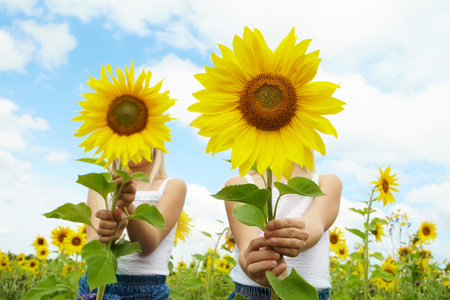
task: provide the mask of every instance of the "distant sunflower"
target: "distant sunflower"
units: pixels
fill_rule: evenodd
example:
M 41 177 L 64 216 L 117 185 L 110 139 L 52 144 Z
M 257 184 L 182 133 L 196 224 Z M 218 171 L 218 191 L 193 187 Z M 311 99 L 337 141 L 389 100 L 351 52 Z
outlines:
M 27 263 L 28 270 L 32 272 L 36 272 L 38 270 L 39 264 L 39 260 L 35 259 L 36 258 L 32 258 L 28 260 L 28 265 Z
M 190 218 L 189 218 L 188 214 L 184 211 L 182 211 L 178 221 L 175 235 L 174 240 L 174 244 L 176 247 L 178 238 L 184 242 L 186 237 L 188 237 L 191 233 L 190 234 L 191 228 L 189 228 L 194 226 L 189 223 L 194 219 Z
M 349 251 L 347 246 L 344 242 L 339 245 L 338 250 L 336 253 L 340 259 L 341 259 L 345 260 L 347 257 L 349 253 Z
M 117 80 L 114 76 L 110 64 L 106 64 L 106 69 L 102 66 L 100 79 L 91 78 L 87 83 L 97 92 L 82 94 L 88 101 L 79 101 L 80 106 L 84 109 L 73 121 L 84 121 L 75 136 L 81 137 L 90 134 L 79 146 L 84 147 L 86 152 L 98 147 L 94 155 L 101 154 L 96 163 L 98 163 L 107 158 L 106 167 L 116 159 L 120 159 L 124 167 L 128 170 L 128 161 L 139 162 L 144 158 L 151 163 L 151 147 L 167 152 L 163 141 L 170 141 L 170 130 L 164 123 L 172 119 L 167 115 L 162 115 L 176 101 L 168 96 L 169 92 L 159 93 L 163 81 L 150 88 L 151 72 L 142 71 L 138 78 L 134 81 L 134 65 L 132 61 L 130 69 L 125 66 L 125 75 L 120 68 L 116 68 Z M 110 78 L 108 78 L 106 70 L 108 71 Z
M 23 253 L 21 253 L 17 255 L 14 260 L 17 265 L 22 265 L 26 260 L 26 255 Z
M 36 248 L 36 255 L 39 260 L 43 260 L 47 258 L 50 252 L 49 251 L 48 247 L 44 246 L 41 246 Z
M 86 225 L 87 224 L 83 224 L 83 225 L 77 227 L 77 230 L 78 232 L 84 234 L 82 233 L 87 234 Z
M 376 240 L 376 242 L 381 242 L 382 238 L 380 237 L 385 236 L 383 229 L 383 225 L 381 223 L 375 222 L 376 226 L 376 229 L 370 232 L 375 236 Z
M 39 235 L 38 234 L 35 240 L 32 245 L 36 248 L 39 247 L 44 246 L 48 246 L 48 244 L 45 238 Z
M 64 248 L 64 240 L 67 235 L 70 231 L 70 229 L 71 228 L 67 227 L 58 226 L 58 227 L 52 230 L 51 233 L 52 237 L 52 241 L 51 244 L 58 246 L 60 252 L 62 252 Z
M 337 253 L 338 253 L 340 244 L 341 244 L 345 241 L 343 238 L 343 231 L 337 228 L 337 227 L 333 227 L 335 228 L 331 231 L 329 231 L 329 233 L 330 247 Z
M 84 234 L 71 230 L 65 238 L 64 241 L 64 247 L 68 254 L 80 254 L 81 252 L 82 247 L 86 244 L 87 239 L 86 234 Z
M 389 174 L 391 169 L 391 167 L 387 167 L 384 172 L 379 167 L 380 173 L 380 177 L 377 182 L 376 180 L 370 184 L 375 184 L 376 186 L 375 192 L 380 192 L 379 196 L 374 200 L 376 200 L 380 201 L 381 199 L 383 202 L 383 206 L 387 205 L 388 203 L 392 205 L 395 201 L 395 200 L 391 192 L 391 191 L 398 192 L 400 192 L 395 188 L 391 186 L 399 185 L 395 182 L 399 179 L 393 178 L 397 175 L 396 174 L 392 175 Z
M 397 265 L 390 255 L 389 256 L 383 263 L 382 266 L 382 270 L 391 274 L 395 276 L 396 274 Z M 392 290 L 396 282 L 396 280 L 388 281 L 378 277 L 375 278 L 375 283 L 378 288 L 387 290 L 388 291 Z
M 409 256 L 412 252 L 411 248 L 407 246 L 402 246 L 404 247 L 400 247 L 397 251 L 398 254 L 401 259 L 403 260 Z
M 182 269 L 186 269 L 187 266 L 185 262 L 183 261 L 179 261 L 177 265 L 177 270 L 181 271 Z
M 71 264 L 66 264 L 63 266 L 62 273 L 63 277 L 68 277 L 73 270 L 74 270 L 75 266 Z
M 235 243 L 234 239 L 230 238 L 231 237 L 227 235 L 226 237 L 225 235 L 225 244 L 224 242 L 223 247 L 231 251 L 235 248 Z
M 258 173 L 263 174 L 269 166 L 278 180 L 283 175 L 290 179 L 294 162 L 313 170 L 312 148 L 325 156 L 325 145 L 317 131 L 337 137 L 337 133 L 330 121 L 321 115 L 338 114 L 345 103 L 331 96 L 339 86 L 325 81 L 311 82 L 316 75 L 320 61 L 318 51 L 305 54 L 311 40 L 305 40 L 296 44 L 296 39 L 294 27 L 274 52 L 268 47 L 260 31 L 255 28 L 253 32 L 245 26 L 243 37 L 235 36 L 233 42 L 233 51 L 223 45 L 219 45 L 223 57 L 212 54 L 212 60 L 215 67 L 205 67 L 206 73 L 198 74 L 194 77 L 206 88 L 193 94 L 198 101 L 187 109 L 192 112 L 202 113 L 190 125 L 201 130 L 197 134 L 210 138 L 205 151 L 215 153 L 231 149 L 231 161 L 233 169 L 239 167 L 240 176 L 244 176 L 256 161 Z
M 435 224 L 432 222 L 423 221 L 421 225 L 418 232 L 418 236 L 419 236 L 423 243 L 427 243 L 435 240 L 437 236 L 437 231 L 436 233 L 437 228 Z

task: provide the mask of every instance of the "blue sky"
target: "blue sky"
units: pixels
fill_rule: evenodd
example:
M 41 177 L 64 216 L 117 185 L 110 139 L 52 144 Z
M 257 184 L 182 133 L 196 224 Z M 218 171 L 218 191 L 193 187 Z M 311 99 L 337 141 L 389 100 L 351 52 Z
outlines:
M 41 215 L 66 202 L 78 203 L 84 201 L 88 191 L 75 183 L 77 175 L 94 171 L 93 167 L 73 160 L 86 156 L 78 146 L 83 140 L 72 135 L 81 124 L 70 121 L 80 109 L 77 103 L 89 88 L 85 82 L 92 76 L 98 78 L 101 66 L 107 63 L 122 68 L 133 61 L 138 69 L 145 67 L 153 71 L 152 84 L 164 78 L 163 90 L 171 90 L 170 96 L 179 100 L 170 112 L 177 120 L 170 123 L 173 139 L 168 145 L 167 168 L 170 176 L 184 179 L 188 185 L 188 194 L 185 210 L 194 220 L 193 236 L 184 244 L 180 243 L 174 253 L 176 258 L 190 259 L 190 254 L 204 251 L 213 244 L 199 231 L 219 232 L 223 227 L 216 219 L 226 220 L 222 202 L 210 198 L 229 177 L 237 174 L 222 158 L 229 158 L 229 152 L 205 155 L 206 141 L 187 125 L 195 116 L 185 110 L 194 100 L 192 93 L 202 88 L 192 75 L 203 72 L 205 65 L 211 66 L 211 52 L 219 54 L 217 44 L 231 45 L 234 34 L 242 36 L 244 26 L 260 29 L 272 50 L 294 26 L 299 40 L 313 38 L 309 51 L 320 49 L 322 62 L 316 79 L 340 83 L 341 87 L 334 95 L 347 103 L 343 112 L 329 118 L 337 129 L 340 138 L 324 137 L 327 148 L 327 157 L 316 156 L 319 173 L 336 173 L 343 181 L 344 187 L 340 214 L 336 224 L 341 227 L 362 227 L 359 216 L 347 210 L 365 200 L 373 182 L 379 175 L 378 167 L 390 167 L 398 176 L 400 185 L 395 206 L 383 207 L 376 204 L 381 217 L 399 208 L 410 217 L 412 233 L 424 220 L 436 222 L 438 229 L 438 238 L 430 247 L 438 260 L 449 259 L 446 248 L 450 247 L 450 206 L 448 202 L 450 191 L 450 148 L 448 112 L 450 108 L 450 63 L 449 2 L 445 1 L 285 1 L 275 4 L 271 1 L 242 0 L 218 1 L 114 1 L 0 0 L 0 190 L 0 250 L 5 251 L 33 253 L 32 242 L 37 234 L 49 237 L 51 231 L 60 221 L 46 219 Z M 390 252 L 390 242 L 375 247 L 386 254 Z M 349 232 L 345 234 L 350 243 L 356 241 Z

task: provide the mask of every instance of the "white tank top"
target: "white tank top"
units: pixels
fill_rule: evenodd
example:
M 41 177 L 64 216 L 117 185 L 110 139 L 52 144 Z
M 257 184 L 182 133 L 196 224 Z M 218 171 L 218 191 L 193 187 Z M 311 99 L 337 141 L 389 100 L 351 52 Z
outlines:
M 169 273 L 168 265 L 173 247 L 174 237 L 177 228 L 176 224 L 174 227 L 164 239 L 161 243 L 158 248 L 153 251 L 150 255 L 143 257 L 138 253 L 134 253 L 130 255 L 124 256 L 118 258 L 118 268 L 117 273 L 121 274 L 138 275 L 168 275 Z M 158 191 L 137 191 L 134 203 L 136 207 L 144 203 L 156 206 L 159 200 L 163 195 L 166 184 L 171 179 L 167 178 L 161 185 Z M 125 234 L 125 239 L 129 240 L 127 234 Z
M 293 267 L 299 273 L 314 287 L 319 291 L 325 289 L 331 288 L 329 269 L 329 234 L 327 230 L 315 246 L 301 253 L 295 257 L 290 257 L 284 256 L 287 266 L 288 275 Z M 278 205 L 276 218 L 299 218 L 303 217 L 311 205 L 313 198 L 299 195 L 288 194 L 281 197 Z M 236 244 L 235 258 L 237 263 L 230 273 L 230 276 L 234 282 L 245 285 L 262 287 L 246 275 L 239 263 L 239 250 Z M 275 202 L 279 195 L 278 190 L 274 187 L 272 197 Z M 318 185 L 319 174 L 314 174 L 312 180 Z M 253 178 L 249 175 L 245 176 L 249 183 L 254 183 Z M 259 229 L 261 237 L 264 233 Z

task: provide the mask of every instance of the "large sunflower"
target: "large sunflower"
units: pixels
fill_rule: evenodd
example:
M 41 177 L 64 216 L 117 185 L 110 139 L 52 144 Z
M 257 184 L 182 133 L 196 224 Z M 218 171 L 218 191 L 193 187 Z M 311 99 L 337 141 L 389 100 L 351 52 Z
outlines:
M 190 235 L 191 228 L 189 228 L 194 226 L 189 223 L 193 220 L 184 212 L 186 211 L 182 211 L 177 224 L 174 240 L 174 244 L 176 247 L 178 238 L 184 242 L 186 237 Z
M 436 233 L 437 228 L 435 224 L 432 222 L 423 221 L 421 225 L 418 232 L 418 236 L 419 236 L 423 243 L 427 243 L 431 241 L 434 241 L 437 236 L 437 231 Z
M 115 159 L 120 159 L 124 167 L 128 170 L 128 161 L 140 162 L 144 156 L 146 160 L 151 161 L 151 147 L 167 152 L 163 141 L 170 141 L 170 130 L 164 123 L 172 119 L 167 115 L 161 115 L 176 101 L 168 96 L 169 92 L 159 93 L 163 81 L 150 88 L 151 72 L 142 71 L 136 80 L 134 80 L 134 65 L 132 61 L 130 69 L 125 66 L 125 75 L 119 67 L 116 71 L 117 79 L 114 77 L 111 66 L 107 63 L 106 68 L 102 66 L 100 79 L 91 78 L 87 83 L 95 92 L 83 94 L 87 101 L 79 101 L 80 105 L 84 110 L 72 120 L 84 122 L 74 135 L 81 137 L 90 134 L 79 146 L 85 148 L 85 152 L 98 147 L 94 155 L 101 154 L 97 161 L 99 162 L 106 158 L 108 166 Z M 110 75 L 111 81 L 108 77 L 106 69 Z
M 87 240 L 86 234 L 85 234 L 71 230 L 64 239 L 64 248 L 67 252 L 67 254 L 80 254 L 81 252 L 82 247 L 86 244 Z
M 384 173 L 379 167 L 380 173 L 380 177 L 377 182 L 376 180 L 370 184 L 375 184 L 376 186 L 375 192 L 380 192 L 379 196 L 374 200 L 376 200 L 380 201 L 381 199 L 383 202 L 383 206 L 387 205 L 388 203 L 392 204 L 396 201 L 395 200 L 391 192 L 391 191 L 398 192 L 400 192 L 395 188 L 391 186 L 397 185 L 399 184 L 395 182 L 399 179 L 393 178 L 397 175 L 396 174 L 390 175 L 390 173 L 391 167 L 389 167 L 384 170 Z
M 320 60 L 318 50 L 306 55 L 306 50 L 311 40 L 304 40 L 297 44 L 294 28 L 273 52 L 268 46 L 257 28 L 253 32 L 245 26 L 243 37 L 235 36 L 233 43 L 234 51 L 220 44 L 222 58 L 212 53 L 212 61 L 216 67 L 206 67 L 205 72 L 194 77 L 206 88 L 193 94 L 200 101 L 188 107 L 188 111 L 202 113 L 190 125 L 200 129 L 198 134 L 210 138 L 205 152 L 215 153 L 232 148 L 231 155 L 232 169 L 239 167 L 240 175 L 244 176 L 256 161 L 258 172 L 262 175 L 269 166 L 277 178 L 284 176 L 290 179 L 293 161 L 312 170 L 313 162 L 311 148 L 325 155 L 325 146 L 317 131 L 337 136 L 337 132 L 331 123 L 321 115 L 336 114 L 342 110 L 343 102 L 332 97 L 333 92 L 340 86 L 329 82 L 310 82 L 316 75 Z
M 67 235 L 70 231 L 70 229 L 71 228 L 67 227 L 58 226 L 51 231 L 52 239 L 51 245 L 52 244 L 58 246 L 60 252 L 62 252 L 64 248 L 64 240 Z

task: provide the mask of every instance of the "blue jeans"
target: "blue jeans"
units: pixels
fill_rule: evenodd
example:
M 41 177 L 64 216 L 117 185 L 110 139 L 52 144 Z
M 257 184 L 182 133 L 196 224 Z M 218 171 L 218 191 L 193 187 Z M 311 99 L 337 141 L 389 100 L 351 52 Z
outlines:
M 106 285 L 105 293 L 103 299 L 108 300 L 133 300 L 137 299 L 144 300 L 167 300 L 169 296 L 170 290 L 166 283 L 166 276 L 160 275 L 149 276 L 141 275 L 134 275 L 116 274 L 117 282 L 118 283 Z M 79 279 L 79 289 L 78 293 L 85 300 L 95 299 L 96 297 L 97 289 L 90 291 L 87 281 L 87 275 Z
M 229 296 L 228 300 L 232 300 L 235 296 L 235 295 L 239 294 L 245 298 L 253 300 L 271 300 L 271 289 L 264 287 L 259 287 L 243 285 L 235 282 L 235 289 L 233 293 Z M 319 300 L 329 300 L 329 295 L 330 289 L 325 289 L 318 292 Z

